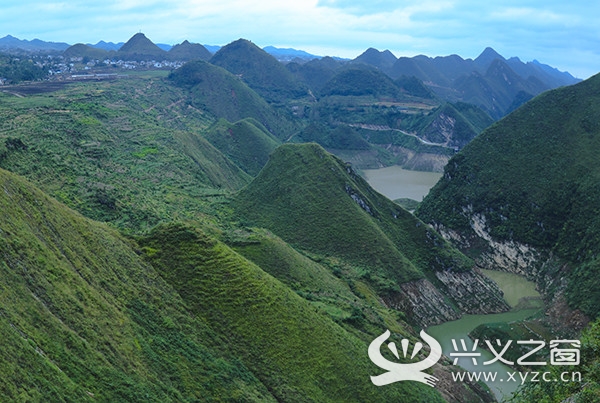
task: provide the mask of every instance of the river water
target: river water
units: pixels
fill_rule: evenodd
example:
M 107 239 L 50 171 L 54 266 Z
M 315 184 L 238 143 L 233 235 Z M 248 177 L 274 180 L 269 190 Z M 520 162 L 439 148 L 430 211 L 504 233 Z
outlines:
M 540 298 L 539 294 L 535 289 L 535 284 L 516 274 L 495 271 L 483 270 L 484 274 L 493 279 L 503 291 L 506 301 L 513 309 L 507 313 L 480 315 L 464 315 L 461 319 L 428 328 L 426 332 L 440 342 L 444 354 L 452 359 L 451 354 L 455 352 L 463 352 L 460 340 L 464 340 L 470 353 L 473 342 L 467 335 L 479 325 L 490 323 L 521 321 L 537 313 L 541 308 L 519 309 L 523 306 L 531 307 L 531 303 L 519 305 L 523 298 Z M 405 170 L 397 166 L 373 170 L 364 170 L 363 175 L 369 184 L 379 192 L 391 199 L 408 198 L 421 201 L 442 175 L 438 173 L 413 171 Z M 478 347 L 475 352 L 482 355 L 476 359 L 476 366 L 470 357 L 460 357 L 456 364 L 471 372 L 497 373 L 495 381 L 484 381 L 500 401 L 511 396 L 520 384 L 520 377 L 516 376 L 517 381 L 513 381 L 506 375 L 516 371 L 498 361 L 484 366 L 483 362 L 489 361 L 495 358 L 493 354 Z M 453 338 L 459 346 L 459 350 L 454 349 Z
M 453 360 L 452 353 L 460 353 L 465 352 L 461 345 L 461 340 L 464 340 L 469 354 L 474 343 L 467 334 L 482 324 L 503 322 L 508 323 L 523 320 L 537 313 L 540 309 L 522 309 L 498 314 L 476 315 L 465 315 L 459 320 L 444 323 L 440 325 L 429 327 L 426 332 L 439 341 L 444 354 Z M 495 373 L 497 379 L 484 381 L 499 401 L 509 397 L 514 393 L 520 384 L 520 377 L 515 375 L 516 381 L 511 380 L 508 374 L 516 372 L 512 368 L 503 364 L 499 361 L 483 366 L 483 362 L 493 360 L 494 354 L 477 346 L 475 352 L 482 355 L 476 358 L 476 366 L 470 357 L 462 357 L 458 359 L 457 365 L 471 372 L 484 372 L 490 374 Z M 456 341 L 458 349 L 454 348 L 452 340 Z
M 420 202 L 427 194 L 431 188 L 441 177 L 442 173 L 405 170 L 397 165 L 379 169 L 369 169 L 361 171 L 363 176 L 371 186 L 380 193 L 392 200 L 403 198 L 409 198 Z

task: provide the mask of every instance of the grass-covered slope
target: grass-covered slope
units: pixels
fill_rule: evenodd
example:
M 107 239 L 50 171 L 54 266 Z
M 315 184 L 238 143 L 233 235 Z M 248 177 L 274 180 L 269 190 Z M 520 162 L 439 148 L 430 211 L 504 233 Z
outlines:
M 14 174 L 1 170 L 0 175 L 0 245 L 1 297 L 0 332 L 4 344 L 0 356 L 0 401 L 194 402 L 199 401 L 373 402 L 381 401 L 443 402 L 436 389 L 412 382 L 399 383 L 386 388 L 374 387 L 369 378 L 380 370 L 370 362 L 366 353 L 368 343 L 339 326 L 318 308 L 295 293 L 288 287 L 222 243 L 196 228 L 180 224 L 166 224 L 155 228 L 149 236 L 139 239 L 140 248 L 105 225 L 92 222 L 50 198 Z M 317 269 L 307 273 L 289 273 L 298 280 L 308 285 L 307 277 L 315 275 L 333 285 L 336 280 L 332 275 Z M 288 252 L 293 259 L 304 259 L 281 242 L 277 248 Z M 344 287 L 321 284 L 325 287 L 343 291 Z
M 380 71 L 366 66 L 357 65 L 350 68 L 343 69 L 326 83 L 319 93 L 323 96 L 363 96 L 367 95 L 379 98 L 389 98 L 396 99 L 403 98 L 402 91 L 391 78 Z
M 480 133 L 484 129 L 494 122 L 484 111 L 473 105 L 463 103 L 453 104 L 447 103 L 432 111 L 426 118 L 419 120 L 417 124 L 411 128 L 417 132 L 420 138 L 430 143 L 441 144 L 445 146 L 462 148 Z
M 90 221 L 47 196 L 16 175 L 0 170 L 0 330 L 3 347 L 0 351 L 0 401 L 131 402 L 254 401 L 275 401 L 259 380 L 240 362 L 224 355 L 220 336 L 187 312 L 184 302 L 153 268 L 141 259 L 132 245 L 107 226 Z
M 252 370 L 278 401 L 295 402 L 345 402 L 412 401 L 431 402 L 442 401 L 435 389 L 409 382 L 399 383 L 387 388 L 376 388 L 371 383 L 369 377 L 374 369 L 366 354 L 367 344 L 346 331 L 282 283 L 225 245 L 190 227 L 179 225 L 164 225 L 157 228 L 141 242 L 149 260 L 181 295 L 192 312 L 219 332 L 239 361 Z
M 452 267 L 464 271 L 468 266 L 462 255 L 453 253 L 439 237 L 408 212 L 376 192 L 348 166 L 316 144 L 285 144 L 276 149 L 266 166 L 254 180 L 238 194 L 233 204 L 236 213 L 245 223 L 268 228 L 293 246 L 326 256 L 335 256 L 362 268 L 381 289 L 392 288 L 397 284 L 423 277 L 425 271 Z
M 281 142 L 268 132 L 267 129 L 254 119 L 248 118 L 234 123 L 230 123 L 224 119 L 220 119 L 208 129 L 207 129 L 203 136 L 214 146 L 227 156 L 233 162 L 251 176 L 256 176 L 268 160 L 269 155 Z
M 474 236 L 471 224 L 473 217 L 485 217 L 485 225 L 491 236 L 500 241 L 515 241 L 553 252 L 571 264 L 572 269 L 568 275 L 567 297 L 573 308 L 579 308 L 592 317 L 598 316 L 600 304 L 599 254 L 600 250 L 600 169 L 597 162 L 600 143 L 600 76 L 595 76 L 579 84 L 551 91 L 537 97 L 485 131 L 449 162 L 443 177 L 417 210 L 418 216 L 428 222 L 438 223 L 470 237 Z
M 111 81 L 74 83 L 58 91 L 28 95 L 20 98 L 9 94 L 0 93 L 0 167 L 25 176 L 49 194 L 89 217 L 135 230 L 148 228 L 165 219 L 197 219 L 207 212 L 207 199 L 214 195 L 238 189 L 247 183 L 250 177 L 198 133 L 212 124 L 213 118 L 210 114 L 189 107 L 182 101 L 186 95 L 185 91 L 170 85 L 161 77 L 130 78 Z
M 237 76 L 263 97 L 270 102 L 284 102 L 290 99 L 300 98 L 307 95 L 307 90 L 301 82 L 297 80 L 291 72 L 286 69 L 284 65 L 268 53 L 251 42 L 244 39 L 239 39 L 223 47 L 210 59 L 210 63 L 223 68 Z
M 168 78 L 176 85 L 189 91 L 188 101 L 193 107 L 209 112 L 219 118 L 224 118 L 231 122 L 235 122 L 247 118 L 252 118 L 264 125 L 272 134 L 281 139 L 287 138 L 295 129 L 296 123 L 292 121 L 291 113 L 287 114 L 281 110 L 274 109 L 239 77 L 220 67 L 206 62 L 198 61 L 191 61 L 171 73 Z
M 381 333 L 381 328 L 386 328 L 395 333 L 410 334 L 411 326 L 406 323 L 406 314 L 383 305 L 375 291 L 362 276 L 336 258 L 320 259 L 313 255 L 309 257 L 299 252 L 283 240 L 267 230 L 256 228 L 242 230 L 238 228 L 227 236 L 226 242 L 236 251 L 282 282 L 292 290 L 323 312 L 342 327 L 363 340 L 368 342 Z

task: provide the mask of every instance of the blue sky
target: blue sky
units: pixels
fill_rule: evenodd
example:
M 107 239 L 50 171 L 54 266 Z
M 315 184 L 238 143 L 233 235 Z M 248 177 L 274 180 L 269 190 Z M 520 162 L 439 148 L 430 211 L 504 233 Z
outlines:
M 369 47 L 392 51 L 397 57 L 424 54 L 430 56 L 457 54 L 465 58 L 474 58 L 486 47 L 491 46 L 506 58 L 516 56 L 525 61 L 537 60 L 569 72 L 580 78 L 586 78 L 600 71 L 600 2 L 585 0 L 508 0 L 500 2 L 475 0 L 295 0 L 179 0 L 175 2 L 156 0 L 106 0 L 93 2 L 76 0 L 61 1 L 3 0 L 0 15 L 0 37 L 10 35 L 29 40 L 36 38 L 48 41 L 75 43 L 95 43 L 100 41 L 124 42 L 137 32 L 142 32 L 156 43 L 176 44 L 186 39 L 192 42 L 215 45 L 224 45 L 239 38 L 249 39 L 260 46 L 295 47 L 315 54 L 354 58 Z

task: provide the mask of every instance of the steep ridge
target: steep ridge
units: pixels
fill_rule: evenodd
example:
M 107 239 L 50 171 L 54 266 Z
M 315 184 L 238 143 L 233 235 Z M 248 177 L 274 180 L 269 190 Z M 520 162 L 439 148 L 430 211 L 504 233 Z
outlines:
M 252 118 L 261 123 L 271 133 L 280 139 L 285 139 L 296 129 L 296 123 L 292 121 L 291 116 L 273 108 L 241 79 L 222 68 L 203 61 L 191 61 L 171 73 L 168 78 L 176 85 L 189 91 L 189 102 L 195 107 L 209 112 L 217 117 L 226 119 L 230 122 L 235 122 L 247 118 Z
M 3 401 L 74 401 L 186 402 L 201 399 L 246 399 L 250 401 L 275 401 L 265 387 L 243 364 L 222 352 L 226 350 L 218 334 L 188 312 L 183 300 L 160 276 L 154 269 L 139 257 L 139 251 L 133 244 L 105 225 L 90 221 L 52 199 L 16 175 L 0 169 L 0 284 L 1 291 L 0 332 L 3 342 L 0 358 L 0 395 Z
M 248 118 L 234 123 L 230 123 L 221 118 L 204 133 L 204 137 L 214 146 L 222 152 L 239 167 L 251 176 L 256 176 L 267 162 L 269 155 L 281 142 L 268 132 L 267 129 L 254 119 Z
M 600 147 L 600 97 L 600 76 L 596 75 L 580 84 L 551 91 L 537 97 L 485 131 L 450 161 L 442 178 L 417 210 L 418 216 L 436 227 L 459 245 L 481 265 L 524 274 L 534 280 L 552 303 L 549 311 L 555 323 L 571 330 L 581 329 L 587 322 L 586 316 L 593 319 L 598 316 L 600 304 L 598 269 L 599 265 L 600 225 L 598 210 L 600 203 L 600 174 L 596 156 Z
M 377 193 L 347 165 L 315 144 L 285 144 L 276 149 L 266 166 L 254 180 L 238 194 L 233 204 L 237 216 L 249 224 L 267 228 L 295 247 L 327 258 L 334 256 L 348 264 L 386 300 L 388 305 L 408 313 L 415 324 L 435 323 L 460 316 L 460 312 L 489 312 L 505 309 L 505 305 L 492 286 L 471 270 L 470 261 L 448 246 L 441 238 L 406 211 Z M 459 310 L 445 303 L 446 298 L 452 299 Z
M 155 44 L 142 33 L 137 33 L 121 46 L 117 52 L 117 56 L 129 60 L 163 60 L 167 58 L 167 52 L 162 49 Z
M 367 344 L 340 327 L 283 284 L 223 244 L 209 237 L 205 233 L 186 226 L 172 224 L 158 227 L 146 238 L 140 241 L 150 261 L 183 298 L 192 313 L 219 331 L 234 355 L 259 378 L 278 401 L 319 402 L 345 401 L 350 402 L 403 400 L 426 402 L 442 401 L 441 396 L 432 388 L 412 383 L 398 384 L 396 388 L 375 388 L 368 380 L 373 367 L 365 353 Z
M 307 91 L 279 61 L 265 51 L 246 39 L 240 39 L 223 47 L 210 59 L 210 63 L 223 68 L 238 76 L 252 88 L 267 100 L 271 102 L 280 102 L 286 99 L 303 97 L 307 95 Z

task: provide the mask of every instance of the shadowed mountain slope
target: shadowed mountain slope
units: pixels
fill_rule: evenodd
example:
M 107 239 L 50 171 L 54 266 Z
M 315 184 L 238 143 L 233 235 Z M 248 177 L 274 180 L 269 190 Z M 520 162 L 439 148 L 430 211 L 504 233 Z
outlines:
M 464 275 L 478 284 L 474 289 L 482 285 L 471 270 L 470 261 L 447 244 L 435 233 L 408 212 L 376 192 L 347 165 L 317 145 L 310 144 L 284 144 L 274 151 L 269 161 L 253 182 L 239 192 L 233 204 L 237 216 L 248 224 L 267 228 L 296 248 L 328 258 L 334 257 L 362 271 L 364 279 L 381 295 L 393 300 L 402 299 L 406 290 L 401 288 L 404 283 L 416 285 L 418 295 L 423 291 L 419 281 L 429 282 L 426 277 L 446 292 L 448 283 L 440 271 L 444 271 L 451 277 Z M 490 289 L 489 301 L 481 302 L 479 308 L 494 310 L 503 308 L 503 303 L 497 304 L 497 294 Z M 472 290 L 466 292 L 461 309 L 473 311 L 473 297 Z M 433 314 L 427 319 L 420 317 L 415 321 L 435 322 L 438 314 L 453 316 L 451 307 L 448 312 Z M 412 312 L 412 308 L 404 307 L 406 311 Z M 445 302 L 437 301 L 441 306 L 445 306 Z
M 418 214 L 423 220 L 453 231 L 463 239 L 462 246 L 481 259 L 493 253 L 490 247 L 499 250 L 498 243 L 515 248 L 520 244 L 526 245 L 516 256 L 522 256 L 527 264 L 519 264 L 516 258 L 506 260 L 506 270 L 522 271 L 541 282 L 543 276 L 534 273 L 544 259 L 531 250 L 550 251 L 568 264 L 561 272 L 547 273 L 548 278 L 565 277 L 568 281 L 565 294 L 572 309 L 580 309 L 592 318 L 599 314 L 600 298 L 597 272 L 599 266 L 600 224 L 598 210 L 600 203 L 600 173 L 597 162 L 597 155 L 600 149 L 600 76 L 595 76 L 579 84 L 551 91 L 537 97 L 485 131 L 449 162 L 442 178 L 418 209 Z M 548 293 L 557 287 L 546 284 Z
M 210 59 L 210 63 L 223 68 L 238 76 L 252 88 L 268 101 L 273 102 L 280 102 L 290 98 L 299 98 L 307 95 L 307 91 L 279 61 L 248 40 L 240 39 L 223 47 Z
M 191 43 L 186 40 L 185 41 L 172 47 L 168 52 L 168 56 L 170 60 L 185 61 L 195 60 L 197 59 L 207 61 L 212 57 L 212 53 L 206 49 L 202 44 Z
M 291 117 L 279 110 L 273 108 L 241 79 L 222 68 L 203 61 L 193 61 L 187 63 L 170 74 L 169 78 L 176 85 L 189 90 L 189 102 L 195 107 L 207 111 L 220 118 L 224 118 L 231 122 L 235 122 L 247 118 L 252 118 L 261 123 L 271 133 L 280 139 L 286 138 L 295 128 L 295 123 L 291 121 Z

